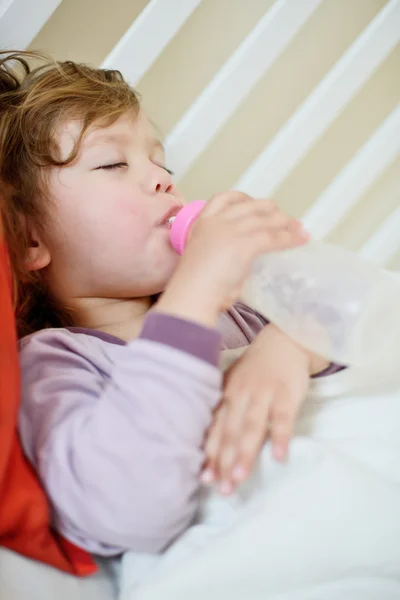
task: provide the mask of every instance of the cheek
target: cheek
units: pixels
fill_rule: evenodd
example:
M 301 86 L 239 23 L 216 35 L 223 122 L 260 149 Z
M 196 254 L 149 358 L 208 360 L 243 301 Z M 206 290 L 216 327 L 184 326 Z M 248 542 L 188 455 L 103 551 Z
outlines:
M 146 243 L 152 231 L 153 225 L 148 205 L 139 198 L 126 198 L 123 196 L 116 196 L 112 201 L 102 205 L 93 220 L 95 230 L 104 232 L 109 235 L 114 235 L 120 238 L 120 241 L 125 243 L 129 246 L 137 246 Z
M 97 188 L 95 191 L 81 189 L 78 196 L 75 192 L 72 198 L 70 193 L 59 194 L 56 204 L 56 208 L 58 227 L 57 238 L 60 242 L 64 241 L 73 250 L 81 251 L 85 248 L 95 248 L 99 251 L 106 245 L 111 253 L 113 248 L 134 249 L 139 247 L 145 243 L 151 232 L 152 224 L 147 202 L 139 197 L 135 198 L 131 190 L 126 193 Z

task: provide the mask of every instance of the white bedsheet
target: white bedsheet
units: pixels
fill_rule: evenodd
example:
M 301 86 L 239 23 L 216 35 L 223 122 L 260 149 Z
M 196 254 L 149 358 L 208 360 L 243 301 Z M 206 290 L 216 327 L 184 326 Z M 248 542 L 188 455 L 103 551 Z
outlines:
M 96 574 L 86 578 L 79 578 L 60 571 L 45 564 L 27 558 L 0 546 L 0 600 L 117 600 L 118 595 L 119 565 L 118 559 L 98 559 L 99 570 Z
M 205 492 L 198 524 L 189 529 L 161 558 L 127 552 L 122 563 L 121 600 L 400 600 L 400 388 L 394 385 L 381 388 L 377 375 L 371 372 L 361 373 L 350 369 L 314 382 L 299 422 L 289 461 L 283 467 L 272 461 L 267 443 L 252 479 L 232 498 L 224 499 L 213 491 Z

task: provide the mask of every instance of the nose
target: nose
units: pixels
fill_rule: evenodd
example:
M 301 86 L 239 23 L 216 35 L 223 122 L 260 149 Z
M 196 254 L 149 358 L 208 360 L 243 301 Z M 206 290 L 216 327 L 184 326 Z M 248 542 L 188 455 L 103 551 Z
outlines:
M 154 193 L 171 193 L 174 186 L 171 174 L 163 168 L 156 165 L 152 177 L 152 189 Z

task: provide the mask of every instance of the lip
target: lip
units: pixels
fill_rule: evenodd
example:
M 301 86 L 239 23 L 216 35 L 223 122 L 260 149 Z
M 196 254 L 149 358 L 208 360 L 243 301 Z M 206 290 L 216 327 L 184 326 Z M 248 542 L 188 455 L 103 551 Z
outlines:
M 171 217 L 175 217 L 182 208 L 182 205 L 175 205 L 175 206 L 169 209 L 162 218 L 157 224 L 157 226 L 167 226 L 168 222 Z

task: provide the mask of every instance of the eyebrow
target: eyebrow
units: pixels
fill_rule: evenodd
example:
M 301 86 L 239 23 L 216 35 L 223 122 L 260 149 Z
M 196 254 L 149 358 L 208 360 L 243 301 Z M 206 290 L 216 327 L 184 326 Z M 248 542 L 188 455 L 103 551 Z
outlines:
M 85 136 L 82 141 L 82 148 L 89 148 L 94 146 L 99 143 L 104 142 L 123 142 L 127 140 L 126 134 L 122 133 L 111 133 L 104 131 L 94 131 Z
M 106 131 L 95 131 L 88 135 L 87 138 L 82 140 L 82 149 L 90 148 L 102 142 L 113 142 L 126 143 L 128 140 L 128 136 L 124 132 L 116 133 L 110 133 Z M 150 143 L 151 149 L 159 149 L 165 154 L 165 149 L 162 143 L 159 139 L 155 138 L 150 138 Z

